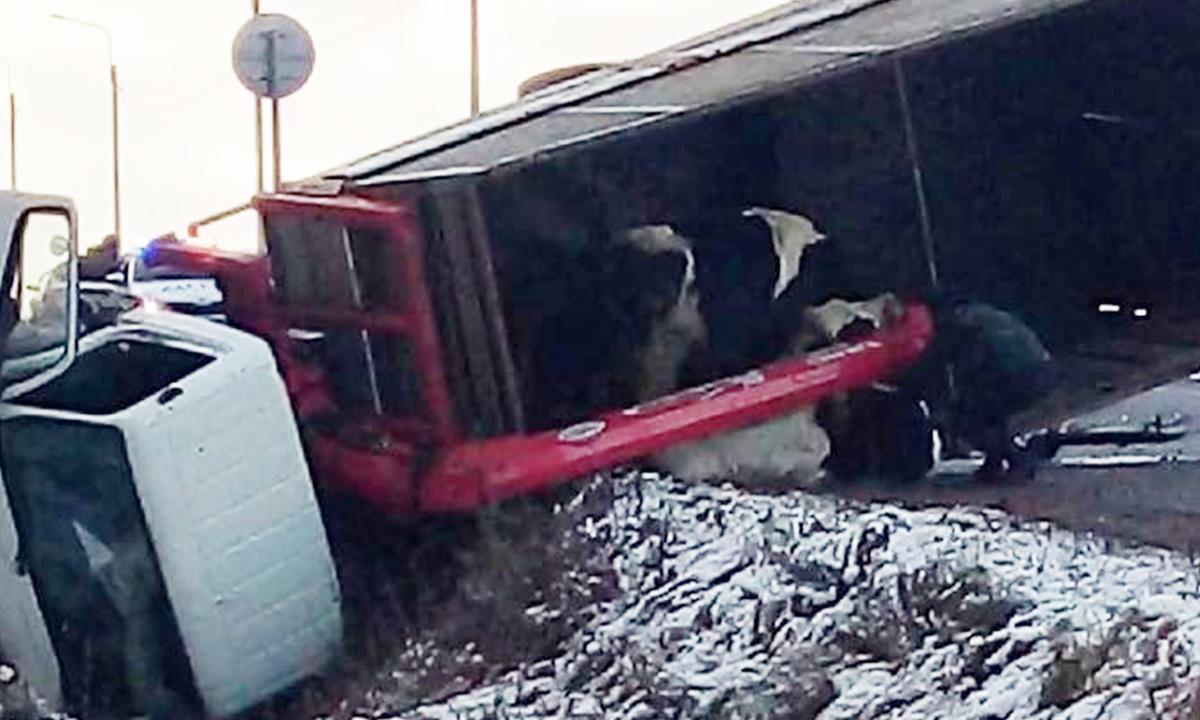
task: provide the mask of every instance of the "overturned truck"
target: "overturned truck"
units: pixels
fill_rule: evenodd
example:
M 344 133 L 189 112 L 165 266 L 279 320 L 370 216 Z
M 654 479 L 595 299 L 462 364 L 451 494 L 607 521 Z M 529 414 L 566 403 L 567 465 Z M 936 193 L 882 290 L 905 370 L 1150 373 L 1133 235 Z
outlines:
M 269 252 L 265 258 L 220 256 L 196 249 L 163 246 L 163 259 L 209 269 L 221 276 L 230 320 L 270 340 L 286 379 L 318 478 L 399 515 L 470 509 L 599 468 L 802 410 L 821 399 L 905 372 L 931 341 L 930 317 L 918 303 L 866 319 L 875 333 L 800 343 L 812 323 L 795 319 L 834 302 L 967 296 L 1016 311 L 1036 329 L 1065 369 L 1065 383 L 1027 414 L 1025 425 L 1042 427 L 1189 372 L 1197 362 L 1199 245 L 1193 239 L 1197 206 L 1187 200 L 1200 175 L 1190 90 L 1200 72 L 1200 53 L 1191 41 L 1200 23 L 1200 5 L 1190 0 L 833 0 L 794 4 L 627 64 L 610 66 L 528 94 L 516 104 L 381 152 L 257 200 Z M 902 378 L 938 414 L 962 379 L 942 367 Z M 652 247 L 655 232 L 676 237 Z

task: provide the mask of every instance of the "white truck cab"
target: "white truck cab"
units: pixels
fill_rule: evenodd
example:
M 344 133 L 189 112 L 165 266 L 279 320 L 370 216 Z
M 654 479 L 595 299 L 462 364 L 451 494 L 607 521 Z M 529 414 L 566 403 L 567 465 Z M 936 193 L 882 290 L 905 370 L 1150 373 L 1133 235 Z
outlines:
M 296 425 L 271 353 L 262 340 L 223 325 L 138 306 L 99 320 L 80 312 L 75 213 L 70 200 L 0 191 L 0 252 L 6 260 L 0 290 L 0 338 L 3 350 L 0 433 L 0 663 L 17 671 L 7 685 L 27 689 L 36 706 L 34 717 L 63 709 L 75 715 L 223 718 L 236 715 L 323 669 L 340 651 L 342 628 L 339 586 Z M 13 701 L 0 687 L 0 711 Z

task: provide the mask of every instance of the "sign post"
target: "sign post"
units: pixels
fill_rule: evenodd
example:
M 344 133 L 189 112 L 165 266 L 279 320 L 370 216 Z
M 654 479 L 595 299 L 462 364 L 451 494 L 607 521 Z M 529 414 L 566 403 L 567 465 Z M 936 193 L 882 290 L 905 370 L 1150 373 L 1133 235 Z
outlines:
M 311 37 L 300 24 L 288 16 L 277 14 L 257 14 L 238 32 L 233 45 L 233 66 L 241 83 L 254 93 L 260 108 L 262 99 L 271 99 L 273 140 L 273 190 L 278 191 L 281 185 L 281 149 L 279 100 L 295 92 L 306 82 L 312 71 L 315 55 Z M 262 185 L 261 157 L 263 152 L 259 141 L 259 190 Z
M 256 193 L 261 194 L 264 189 L 263 132 L 263 99 L 255 94 L 254 102 L 255 110 L 256 156 L 257 176 Z M 252 12 L 254 16 L 260 15 L 260 0 L 252 0 Z M 262 233 L 260 228 L 260 242 Z

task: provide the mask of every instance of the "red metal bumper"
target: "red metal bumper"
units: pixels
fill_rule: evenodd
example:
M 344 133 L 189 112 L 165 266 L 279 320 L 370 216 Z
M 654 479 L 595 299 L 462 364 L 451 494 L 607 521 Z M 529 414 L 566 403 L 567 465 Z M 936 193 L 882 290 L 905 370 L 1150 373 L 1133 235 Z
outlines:
M 899 322 L 856 343 L 834 346 L 801 358 L 781 361 L 747 373 L 683 391 L 640 406 L 615 411 L 561 430 L 465 443 L 449 447 L 423 478 L 420 496 L 421 512 L 465 511 L 544 488 L 658 451 L 671 445 L 746 426 L 816 402 L 832 394 L 888 377 L 910 366 L 925 350 L 933 336 L 932 318 L 925 306 L 909 305 Z

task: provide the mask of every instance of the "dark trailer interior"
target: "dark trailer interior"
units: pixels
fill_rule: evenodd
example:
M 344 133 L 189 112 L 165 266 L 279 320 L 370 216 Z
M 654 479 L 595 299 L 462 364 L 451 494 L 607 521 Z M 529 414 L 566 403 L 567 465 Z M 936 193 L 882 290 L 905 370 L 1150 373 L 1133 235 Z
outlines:
M 427 251 L 459 415 L 476 419 L 475 435 L 490 435 L 547 425 L 535 401 L 539 378 L 531 363 L 543 318 L 582 299 L 568 281 L 587 249 L 632 225 L 678 221 L 711 208 L 771 207 L 806 214 L 836 243 L 842 261 L 832 280 L 847 292 L 919 294 L 934 288 L 1008 307 L 1028 320 L 1067 369 L 1068 383 L 1027 418 L 1040 425 L 1191 371 L 1200 364 L 1200 204 L 1192 201 L 1200 182 L 1200 138 L 1195 88 L 1200 85 L 1200 0 L 832 0 L 798 3 L 651 56 L 537 92 L 511 106 L 326 174 L 345 191 L 391 199 L 421 197 L 429 244 Z

